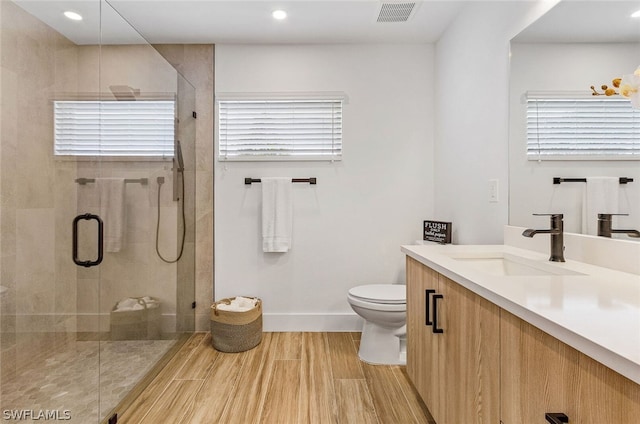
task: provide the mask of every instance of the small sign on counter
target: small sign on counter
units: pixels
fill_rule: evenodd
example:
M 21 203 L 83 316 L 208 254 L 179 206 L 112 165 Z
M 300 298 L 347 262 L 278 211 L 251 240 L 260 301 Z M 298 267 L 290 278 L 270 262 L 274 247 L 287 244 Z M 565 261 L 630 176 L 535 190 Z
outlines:
M 425 220 L 423 230 L 423 240 L 427 241 L 436 242 L 443 244 L 447 244 L 451 243 L 452 223 L 448 222 L 435 221 Z

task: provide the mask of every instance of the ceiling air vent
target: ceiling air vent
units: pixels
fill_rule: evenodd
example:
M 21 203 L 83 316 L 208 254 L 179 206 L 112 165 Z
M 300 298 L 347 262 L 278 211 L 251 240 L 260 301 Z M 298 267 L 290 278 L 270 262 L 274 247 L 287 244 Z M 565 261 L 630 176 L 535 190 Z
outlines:
M 385 2 L 381 3 L 381 7 L 377 18 L 377 22 L 406 22 L 409 18 L 416 5 L 416 2 Z

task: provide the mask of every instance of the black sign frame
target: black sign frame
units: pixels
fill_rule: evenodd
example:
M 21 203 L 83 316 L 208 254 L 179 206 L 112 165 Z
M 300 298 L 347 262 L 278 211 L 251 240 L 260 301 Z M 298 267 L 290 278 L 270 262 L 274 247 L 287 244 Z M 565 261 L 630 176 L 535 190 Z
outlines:
M 426 241 L 436 242 L 442 244 L 451 244 L 452 222 L 435 221 L 429 220 L 424 220 L 423 223 L 423 240 Z

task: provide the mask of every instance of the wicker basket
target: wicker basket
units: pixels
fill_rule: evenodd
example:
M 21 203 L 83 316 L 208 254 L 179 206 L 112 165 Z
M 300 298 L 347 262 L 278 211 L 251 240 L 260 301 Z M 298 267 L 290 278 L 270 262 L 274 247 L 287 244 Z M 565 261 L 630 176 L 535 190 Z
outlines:
M 214 303 L 211 307 L 211 326 L 212 344 L 215 349 L 224 352 L 240 352 L 252 349 L 261 342 L 262 330 L 262 303 L 260 299 L 257 299 L 256 307 L 248 311 L 241 312 L 220 310 L 216 307 L 220 304 L 229 304 L 234 298 L 225 298 Z
M 161 338 L 161 315 L 159 305 L 149 308 L 145 302 L 138 298 L 138 301 L 145 309 L 131 310 L 116 310 L 116 304 L 110 313 L 110 324 L 111 340 L 155 340 Z

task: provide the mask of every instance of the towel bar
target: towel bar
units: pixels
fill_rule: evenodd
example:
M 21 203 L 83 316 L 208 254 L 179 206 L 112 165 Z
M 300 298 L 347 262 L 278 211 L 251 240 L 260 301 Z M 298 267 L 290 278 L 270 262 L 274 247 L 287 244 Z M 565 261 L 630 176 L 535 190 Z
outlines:
M 317 184 L 317 180 L 314 176 L 310 178 L 292 178 L 292 182 L 295 183 L 308 183 L 312 185 L 313 185 Z M 246 185 L 250 185 L 253 183 L 260 183 L 262 179 L 257 179 L 248 177 L 244 179 L 244 184 Z
M 553 180 L 553 184 L 560 184 L 563 182 L 585 182 L 588 180 L 585 178 L 570 178 L 554 177 Z M 619 180 L 620 184 L 626 184 L 630 182 L 632 182 L 635 180 L 632 178 L 624 177 L 620 177 Z
M 142 178 L 138 179 L 125 179 L 124 182 L 127 183 L 138 183 L 142 185 L 147 185 L 148 183 L 148 179 L 146 178 Z M 79 178 L 74 181 L 80 185 L 84 185 L 88 183 L 94 183 L 96 179 L 90 178 Z

